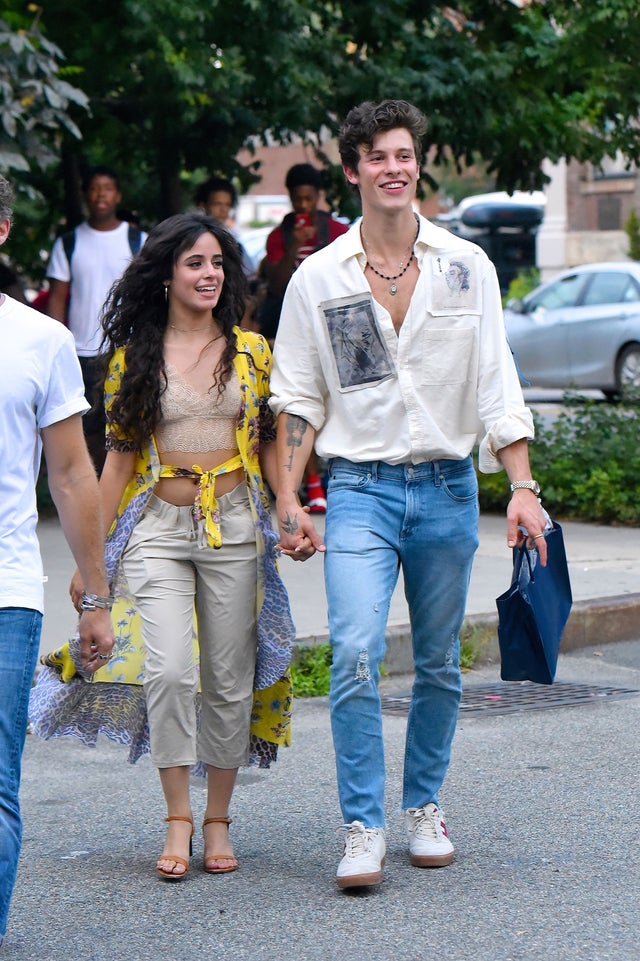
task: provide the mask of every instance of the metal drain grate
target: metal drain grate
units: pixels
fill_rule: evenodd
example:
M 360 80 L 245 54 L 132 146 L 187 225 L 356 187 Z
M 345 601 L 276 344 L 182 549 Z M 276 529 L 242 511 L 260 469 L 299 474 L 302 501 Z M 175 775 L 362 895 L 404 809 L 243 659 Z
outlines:
M 592 685 L 558 682 L 551 685 L 540 685 L 529 682 L 497 682 L 488 684 L 471 685 L 463 689 L 460 711 L 461 718 L 475 714 L 503 715 L 529 710 L 538 710 L 598 703 L 608 700 L 640 695 L 640 690 L 594 686 Z M 381 699 L 383 713 L 407 716 L 409 710 L 410 694 L 383 695 Z

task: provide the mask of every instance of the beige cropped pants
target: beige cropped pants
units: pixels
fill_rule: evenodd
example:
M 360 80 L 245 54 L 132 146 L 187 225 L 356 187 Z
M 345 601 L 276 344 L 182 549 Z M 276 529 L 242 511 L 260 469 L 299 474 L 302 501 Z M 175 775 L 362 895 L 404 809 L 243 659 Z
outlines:
M 152 762 L 159 768 L 193 765 L 197 760 L 222 769 L 233 769 L 247 762 L 257 642 L 256 611 L 257 560 L 255 534 L 246 485 L 242 484 L 218 498 L 223 546 L 217 550 L 207 546 L 201 522 L 194 525 L 192 507 L 174 507 L 153 495 L 132 534 L 123 556 L 124 572 L 141 617 L 145 654 L 145 692 L 149 721 Z M 194 608 L 196 612 L 200 653 L 201 715 L 198 735 L 195 702 L 199 675 L 193 657 Z

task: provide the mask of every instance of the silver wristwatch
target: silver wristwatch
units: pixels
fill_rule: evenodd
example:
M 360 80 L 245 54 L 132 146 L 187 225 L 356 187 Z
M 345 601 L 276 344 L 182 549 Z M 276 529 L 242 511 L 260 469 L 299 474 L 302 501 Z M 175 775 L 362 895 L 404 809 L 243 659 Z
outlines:
M 527 489 L 532 491 L 537 497 L 541 492 L 541 488 L 537 481 L 532 479 L 532 480 L 517 481 L 510 484 L 511 493 L 518 489 Z

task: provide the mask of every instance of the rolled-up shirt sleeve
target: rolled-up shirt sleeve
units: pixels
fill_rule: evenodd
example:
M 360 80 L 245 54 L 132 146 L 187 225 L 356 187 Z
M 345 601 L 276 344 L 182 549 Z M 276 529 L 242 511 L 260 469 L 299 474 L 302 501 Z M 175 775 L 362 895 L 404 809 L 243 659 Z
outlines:
M 504 469 L 499 457 L 499 450 L 521 439 L 533 439 L 535 431 L 531 412 L 525 405 L 515 363 L 506 336 L 499 287 L 494 266 L 486 259 L 483 281 L 483 316 L 480 328 L 478 392 L 478 411 L 484 427 L 484 436 L 479 437 L 478 466 L 482 473 L 494 473 Z
M 499 456 L 499 450 L 521 439 L 533 440 L 534 434 L 533 418 L 529 409 L 524 406 L 521 411 L 508 414 L 498 420 L 485 435 L 481 441 L 479 446 L 478 467 L 482 473 L 495 473 L 503 469 Z

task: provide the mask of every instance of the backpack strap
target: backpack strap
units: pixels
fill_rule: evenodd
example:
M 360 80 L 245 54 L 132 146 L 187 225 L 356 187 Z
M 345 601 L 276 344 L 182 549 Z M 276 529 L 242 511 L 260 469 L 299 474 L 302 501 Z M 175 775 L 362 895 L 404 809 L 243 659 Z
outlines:
M 128 233 L 128 241 L 132 256 L 135 257 L 138 253 L 141 247 L 142 237 L 142 233 L 138 225 L 129 222 Z
M 75 229 L 62 233 L 61 238 L 63 247 L 68 263 L 70 269 L 71 266 L 71 261 L 73 253 L 75 247 L 76 237 Z
M 330 223 L 331 217 L 326 211 L 320 210 L 316 212 L 317 214 L 317 222 L 318 244 L 314 250 L 318 250 L 328 245 L 330 241 Z

